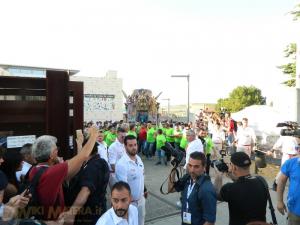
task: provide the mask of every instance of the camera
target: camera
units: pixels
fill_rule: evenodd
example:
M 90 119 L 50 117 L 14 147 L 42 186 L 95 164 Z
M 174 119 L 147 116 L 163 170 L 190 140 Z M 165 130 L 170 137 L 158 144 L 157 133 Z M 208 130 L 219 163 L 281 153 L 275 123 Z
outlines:
M 174 158 L 171 162 L 171 164 L 175 167 L 177 167 L 180 163 L 182 160 L 184 156 L 184 153 L 180 150 L 173 147 L 170 143 L 166 142 L 165 147 L 164 145 L 161 149 L 165 151 L 165 152 L 169 152 Z
M 227 165 L 224 161 L 223 158 L 218 160 L 213 160 L 211 163 L 211 167 L 216 168 L 221 172 L 228 172 L 228 168 L 229 169 Z
M 282 129 L 280 132 L 280 135 L 283 136 L 289 136 L 300 137 L 300 129 L 298 129 L 299 125 L 297 122 L 287 121 L 286 122 L 280 123 L 277 124 L 277 127 L 287 127 L 286 129 Z
M 224 161 L 224 156 L 226 156 L 226 150 L 222 149 L 219 152 L 221 156 L 221 159 L 216 160 L 212 160 L 210 165 L 214 168 L 214 167 L 218 169 L 221 172 L 228 172 L 228 167 L 226 163 Z

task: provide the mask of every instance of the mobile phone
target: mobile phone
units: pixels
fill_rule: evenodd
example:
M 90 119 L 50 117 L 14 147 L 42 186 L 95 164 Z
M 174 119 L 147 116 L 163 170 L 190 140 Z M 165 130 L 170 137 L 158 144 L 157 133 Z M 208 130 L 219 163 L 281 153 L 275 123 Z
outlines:
M 29 197 L 30 193 L 30 185 L 29 187 L 25 189 L 24 197 Z
M 81 129 L 77 130 L 76 131 L 76 137 L 82 136 L 83 134 Z

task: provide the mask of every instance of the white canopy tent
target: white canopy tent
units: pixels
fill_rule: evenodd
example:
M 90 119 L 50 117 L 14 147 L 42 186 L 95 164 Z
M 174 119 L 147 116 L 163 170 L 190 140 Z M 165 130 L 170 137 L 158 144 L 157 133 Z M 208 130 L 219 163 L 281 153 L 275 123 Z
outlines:
M 281 128 L 276 127 L 277 123 L 286 121 L 288 119 L 284 115 L 279 112 L 272 107 L 264 105 L 254 105 L 247 107 L 244 109 L 231 115 L 234 120 L 238 121 L 242 121 L 242 118 L 248 118 L 248 125 L 254 129 L 257 136 L 261 136 L 262 138 L 262 144 L 267 144 L 265 143 L 270 142 L 267 139 L 268 136 L 279 137 Z

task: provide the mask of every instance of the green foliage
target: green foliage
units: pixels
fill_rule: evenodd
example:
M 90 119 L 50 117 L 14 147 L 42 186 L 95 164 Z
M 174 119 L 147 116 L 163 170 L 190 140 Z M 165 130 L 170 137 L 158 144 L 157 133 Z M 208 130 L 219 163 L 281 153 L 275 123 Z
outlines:
M 282 70 L 283 74 L 287 75 L 290 78 L 287 80 L 282 83 L 283 84 L 289 87 L 295 87 L 296 83 L 296 79 L 295 81 L 296 75 L 296 47 L 297 49 L 296 43 L 290 43 L 292 44 L 288 45 L 284 51 L 285 55 L 285 57 L 290 59 L 291 62 L 277 67 Z
M 253 86 L 248 87 L 246 86 L 238 86 L 237 88 L 233 89 L 228 98 L 220 99 L 218 99 L 216 109 L 217 107 L 217 110 L 221 111 L 221 108 L 225 108 L 226 110 L 231 112 L 235 112 L 239 111 L 248 106 L 255 105 L 260 105 L 265 104 L 265 99 L 261 94 L 261 90 Z
M 293 20 L 297 20 L 300 19 L 300 4 L 296 5 L 294 10 L 289 13 L 294 16 Z
M 285 55 L 285 57 L 290 59 L 290 63 L 283 65 L 277 67 L 282 70 L 283 74 L 287 75 L 290 78 L 282 83 L 283 84 L 289 87 L 295 87 L 296 85 L 296 47 L 297 49 L 296 43 L 290 43 L 292 44 L 288 45 L 284 51 Z M 297 4 L 294 9 L 290 12 L 289 12 L 292 16 L 293 14 L 293 20 L 299 20 L 300 18 L 300 4 Z

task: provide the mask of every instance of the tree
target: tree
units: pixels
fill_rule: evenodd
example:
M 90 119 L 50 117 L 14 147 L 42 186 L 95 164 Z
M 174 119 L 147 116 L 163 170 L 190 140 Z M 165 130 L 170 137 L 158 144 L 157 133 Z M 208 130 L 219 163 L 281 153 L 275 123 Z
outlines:
M 236 112 L 239 111 L 248 106 L 255 105 L 261 105 L 265 104 L 265 98 L 261 95 L 261 90 L 253 86 L 248 87 L 246 86 L 239 86 L 234 89 L 230 93 L 228 98 L 220 99 L 218 99 L 216 108 L 220 111 L 223 107 L 224 108 L 228 111 L 232 112 Z
M 300 19 L 300 4 L 299 4 L 295 6 L 294 10 L 289 13 L 294 16 L 293 20 L 297 20 Z
M 292 43 L 288 45 L 284 51 L 285 55 L 285 57 L 290 59 L 290 62 L 286 64 L 277 67 L 282 70 L 283 74 L 288 75 L 290 79 L 287 80 L 282 83 L 283 84 L 289 87 L 295 87 L 296 83 L 296 47 L 296 43 Z
M 285 57 L 290 59 L 290 62 L 286 64 L 277 67 L 282 70 L 283 74 L 288 75 L 290 79 L 283 82 L 282 84 L 283 84 L 289 87 L 295 87 L 296 85 L 296 54 L 297 48 L 296 43 L 290 43 L 292 44 L 288 45 L 284 51 L 285 55 Z M 295 6 L 294 10 L 293 10 L 290 12 L 289 13 L 293 16 L 293 20 L 297 20 L 300 19 L 300 4 L 299 4 Z

